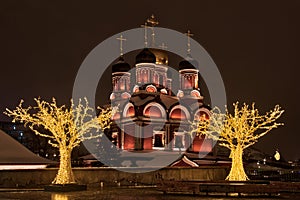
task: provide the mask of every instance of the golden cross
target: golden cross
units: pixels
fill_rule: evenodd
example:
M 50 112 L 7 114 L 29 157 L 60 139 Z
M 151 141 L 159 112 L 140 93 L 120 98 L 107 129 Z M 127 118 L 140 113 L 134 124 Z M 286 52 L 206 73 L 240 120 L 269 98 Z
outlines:
M 154 15 L 152 14 L 150 18 L 147 19 L 147 23 L 148 23 L 153 27 L 159 24 L 160 23 L 156 20 Z
M 146 48 L 148 45 L 147 39 L 148 41 L 147 36 L 147 31 L 148 25 L 147 27 L 147 23 L 146 21 L 144 25 L 142 25 L 140 26 L 144 28 L 144 42 Z
M 191 30 L 188 30 L 187 33 L 185 33 L 187 36 L 187 53 L 190 54 L 191 50 L 191 48 L 190 37 L 194 35 L 189 31 Z
M 163 42 L 159 47 L 164 50 L 168 48 L 167 47 Z
M 147 19 L 147 23 L 150 25 L 152 32 L 151 37 L 152 35 L 152 47 L 156 46 L 155 45 L 155 36 L 154 27 L 160 23 L 156 20 L 154 15 L 152 14 L 150 18 Z
M 125 37 L 124 39 L 122 35 L 121 34 L 119 38 L 116 39 L 120 41 L 120 54 L 122 57 L 123 53 L 123 41 L 126 41 Z

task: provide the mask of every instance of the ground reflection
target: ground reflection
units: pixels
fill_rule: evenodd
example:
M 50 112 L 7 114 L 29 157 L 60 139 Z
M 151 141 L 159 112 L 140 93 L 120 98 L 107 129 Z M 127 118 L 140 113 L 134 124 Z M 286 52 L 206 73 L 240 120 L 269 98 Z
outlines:
M 60 194 L 54 193 L 55 194 L 51 194 L 51 200 L 69 200 L 69 199 L 68 195 L 64 194 Z
M 160 200 L 218 200 L 236 200 L 240 199 L 239 197 L 209 196 L 210 197 L 205 196 L 176 194 L 164 194 L 155 188 L 125 188 L 127 187 L 105 188 L 102 189 L 98 188 L 91 188 L 86 191 L 71 192 L 65 193 L 54 193 L 42 191 L 24 191 L 16 192 L 15 190 L 11 191 L 4 192 L 0 192 L 0 200 L 2 199 L 35 200 L 109 200 Z M 270 196 L 250 197 L 243 197 L 242 200 L 277 200 L 285 198 L 286 199 L 299 199 L 299 194 L 292 195 L 291 193 L 286 196 L 282 195 L 269 197 Z

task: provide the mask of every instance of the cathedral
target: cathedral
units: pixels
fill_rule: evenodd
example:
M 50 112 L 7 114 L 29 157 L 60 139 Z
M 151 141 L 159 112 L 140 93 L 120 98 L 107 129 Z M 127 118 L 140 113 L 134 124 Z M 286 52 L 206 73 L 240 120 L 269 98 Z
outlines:
M 198 63 L 192 57 L 190 53 L 190 44 L 188 40 L 188 50 L 187 57 L 178 64 L 178 77 L 172 80 L 171 68 L 168 64 L 169 60 L 167 50 L 156 48 L 154 46 L 148 47 L 145 39 L 145 48 L 138 53 L 135 58 L 135 65 L 131 66 L 127 63 L 122 53 L 118 60 L 112 65 L 112 91 L 110 97 L 111 104 L 119 107 L 118 111 L 113 117 L 113 123 L 108 133 L 109 137 L 116 146 L 121 149 L 131 151 L 182 151 L 202 153 L 207 153 L 212 151 L 213 144 L 211 140 L 200 137 L 196 137 L 190 134 L 190 121 L 204 117 L 209 119 L 210 113 L 210 107 L 204 104 L 203 97 L 200 92 L 199 85 L 199 72 L 197 68 Z M 158 23 L 152 15 L 145 24 L 145 34 L 148 27 L 153 29 Z M 179 81 L 179 89 L 176 91 L 171 90 L 173 81 Z M 120 37 L 121 49 L 122 52 L 122 37 Z M 188 31 L 187 38 L 191 35 Z M 131 80 L 136 80 L 132 84 Z M 154 36 L 154 31 L 151 35 Z

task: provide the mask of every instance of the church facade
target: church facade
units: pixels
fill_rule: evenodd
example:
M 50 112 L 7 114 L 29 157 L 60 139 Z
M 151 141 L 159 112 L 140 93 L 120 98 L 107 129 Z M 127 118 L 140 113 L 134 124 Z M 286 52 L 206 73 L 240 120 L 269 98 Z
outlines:
M 167 52 L 159 49 L 152 49 L 144 48 L 136 57 L 135 74 L 130 73 L 131 67 L 125 62 L 123 57 L 119 58 L 118 62 L 113 65 L 112 70 L 112 80 L 113 90 L 110 96 L 112 105 L 118 106 L 119 110 L 113 117 L 113 123 L 109 135 L 116 146 L 125 150 L 164 150 L 177 151 L 185 150 L 195 152 L 210 152 L 212 149 L 212 141 L 199 137 L 195 137 L 189 133 L 189 121 L 205 116 L 207 119 L 210 114 L 209 107 L 204 104 L 198 85 L 198 70 L 193 67 L 191 56 L 179 63 L 179 74 L 180 88 L 175 96 L 172 91 L 172 80 L 168 72 L 169 66 L 167 65 L 168 61 Z M 130 83 L 131 78 L 134 74 L 136 82 L 133 84 Z

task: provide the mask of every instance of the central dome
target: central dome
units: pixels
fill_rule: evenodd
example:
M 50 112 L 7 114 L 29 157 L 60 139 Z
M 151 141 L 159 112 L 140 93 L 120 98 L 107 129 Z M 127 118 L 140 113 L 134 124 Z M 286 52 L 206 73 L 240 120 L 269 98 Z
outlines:
M 156 62 L 155 63 L 157 64 L 168 65 L 168 56 L 167 51 L 160 49 L 158 49 L 150 48 L 150 51 L 154 54 L 156 58 Z
M 141 63 L 156 63 L 156 58 L 154 54 L 154 53 L 151 52 L 148 48 L 144 48 L 136 57 L 136 64 Z

